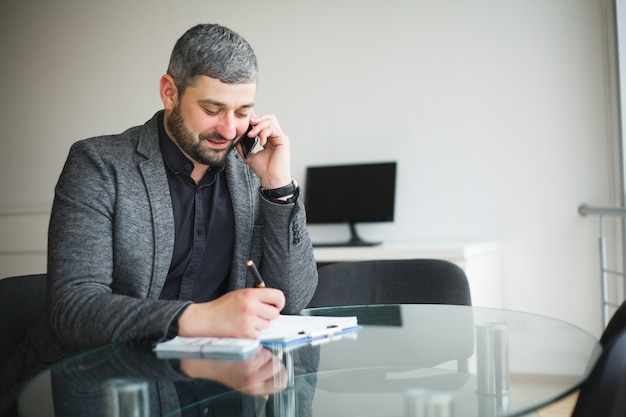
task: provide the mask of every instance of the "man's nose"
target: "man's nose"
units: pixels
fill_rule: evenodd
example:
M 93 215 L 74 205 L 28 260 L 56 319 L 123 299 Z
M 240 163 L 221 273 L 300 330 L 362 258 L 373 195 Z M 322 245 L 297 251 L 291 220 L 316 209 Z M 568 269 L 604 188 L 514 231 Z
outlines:
M 235 120 L 234 115 L 230 114 L 226 114 L 221 117 L 219 124 L 216 127 L 216 131 L 225 139 L 233 140 L 237 138 L 236 124 Z

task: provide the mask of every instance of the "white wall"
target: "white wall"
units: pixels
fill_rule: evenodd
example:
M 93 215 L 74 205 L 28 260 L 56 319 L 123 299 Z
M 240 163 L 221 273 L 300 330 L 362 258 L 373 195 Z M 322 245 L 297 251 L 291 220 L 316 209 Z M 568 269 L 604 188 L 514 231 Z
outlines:
M 262 70 L 256 112 L 276 114 L 293 142 L 295 177 L 303 179 L 306 164 L 393 160 L 399 161 L 396 223 L 360 226 L 362 237 L 389 242 L 496 240 L 502 242 L 506 307 L 557 317 L 599 334 L 601 319 L 595 220 L 577 215 L 579 203 L 609 205 L 617 202 L 613 178 L 616 129 L 608 0 L 393 0 L 239 1 L 183 0 L 111 0 L 98 2 L 79 0 L 5 0 L 0 6 L 1 105 L 0 110 L 0 210 L 50 206 L 55 183 L 71 143 L 84 137 L 117 132 L 147 120 L 160 106 L 157 81 L 166 68 L 169 51 L 182 32 L 197 22 L 220 22 L 243 34 L 256 49 Z M 314 236 L 339 233 L 333 228 L 314 228 Z

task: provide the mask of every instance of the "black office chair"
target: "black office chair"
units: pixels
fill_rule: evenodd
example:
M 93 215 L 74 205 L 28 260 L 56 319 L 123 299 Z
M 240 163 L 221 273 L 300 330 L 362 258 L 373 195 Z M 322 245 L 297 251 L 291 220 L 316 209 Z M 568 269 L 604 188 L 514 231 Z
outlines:
M 601 345 L 604 347 L 616 336 L 618 335 L 626 329 L 626 302 L 623 302 L 620 306 L 615 312 L 609 321 L 606 327 L 601 336 L 600 341 Z
M 26 335 L 29 330 L 34 327 L 41 315 L 46 304 L 47 294 L 47 282 L 45 274 L 18 276 L 0 279 L 0 335 L 2 335 L 2 343 L 0 343 L 0 364 L 6 362 L 19 343 Z
M 394 308 L 393 304 L 445 304 L 471 306 L 470 289 L 466 275 L 460 267 L 448 261 L 431 259 L 410 259 L 408 260 L 376 260 L 338 263 L 320 267 L 318 271 L 319 277 L 317 289 L 308 307 L 356 306 L 375 305 L 385 309 Z M 443 329 L 432 337 L 446 337 L 446 333 L 465 334 L 464 342 L 450 347 L 450 351 L 439 351 L 435 358 L 415 353 L 424 366 L 456 359 L 458 371 L 466 372 L 468 368 L 468 359 L 472 354 L 474 345 L 472 316 L 459 311 L 459 319 L 448 323 L 442 323 Z M 366 325 L 380 325 L 375 318 L 363 315 L 358 307 L 353 307 L 342 313 L 358 316 L 359 324 Z M 428 350 L 423 340 L 417 341 L 405 341 L 406 344 L 417 342 L 415 351 Z M 349 349 L 350 346 L 338 345 L 326 347 L 335 350 Z M 398 325 L 404 325 L 400 310 L 398 310 Z M 384 315 L 388 318 L 390 311 L 385 310 Z M 347 366 L 346 358 L 341 366 Z
M 626 391 L 626 330 L 622 330 L 607 342 L 600 357 L 594 366 L 589 376 L 580 389 L 577 401 L 571 417 L 587 417 L 592 416 L 621 417 L 626 416 L 626 404 L 624 398 Z
M 471 295 L 467 277 L 461 268 L 449 261 L 430 259 L 411 259 L 407 260 L 378 260 L 336 263 L 318 268 L 319 278 L 317 289 L 308 307 L 320 307 L 377 304 L 436 304 L 471 305 Z
M 617 394 L 617 399 L 613 407 L 613 414 L 609 417 L 622 417 L 626 416 L 626 380 L 624 380 L 621 385 Z

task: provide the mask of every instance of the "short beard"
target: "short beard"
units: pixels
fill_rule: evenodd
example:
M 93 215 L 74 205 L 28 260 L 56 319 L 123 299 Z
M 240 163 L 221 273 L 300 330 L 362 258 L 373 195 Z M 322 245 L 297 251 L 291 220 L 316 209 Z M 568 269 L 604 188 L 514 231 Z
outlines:
M 229 146 L 221 150 L 208 149 L 203 146 L 207 139 L 227 140 L 215 132 L 197 137 L 186 128 L 185 123 L 180 110 L 180 103 L 177 104 L 172 111 L 166 121 L 166 126 L 170 134 L 181 150 L 196 162 L 205 165 L 214 166 L 223 164 L 227 154 L 234 148 L 236 141 L 230 141 Z

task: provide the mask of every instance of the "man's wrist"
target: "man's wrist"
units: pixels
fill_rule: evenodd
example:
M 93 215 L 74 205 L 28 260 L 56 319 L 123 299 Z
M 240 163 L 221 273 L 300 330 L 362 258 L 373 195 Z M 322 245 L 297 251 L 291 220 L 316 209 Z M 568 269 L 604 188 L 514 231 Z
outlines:
M 261 187 L 260 190 L 262 197 L 269 201 L 281 204 L 287 204 L 292 203 L 296 201 L 299 195 L 299 187 L 296 181 L 292 179 L 290 183 L 284 186 L 278 188 L 270 189 Z
M 178 323 L 178 336 L 188 337 L 192 337 L 196 335 L 196 331 L 195 331 L 198 326 L 197 316 L 195 313 L 199 304 L 194 303 L 190 303 L 182 309 L 177 321 Z
M 287 196 L 295 193 L 295 191 L 299 188 L 297 183 L 293 178 L 288 184 L 277 188 L 269 188 L 261 187 L 260 191 L 263 196 L 269 199 L 275 198 L 279 198 Z
M 173 319 L 169 325 L 166 337 L 167 339 L 171 339 L 179 335 L 179 320 L 181 316 L 187 308 L 190 305 L 185 305 L 182 309 L 178 311 Z

